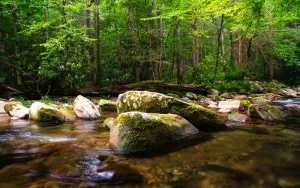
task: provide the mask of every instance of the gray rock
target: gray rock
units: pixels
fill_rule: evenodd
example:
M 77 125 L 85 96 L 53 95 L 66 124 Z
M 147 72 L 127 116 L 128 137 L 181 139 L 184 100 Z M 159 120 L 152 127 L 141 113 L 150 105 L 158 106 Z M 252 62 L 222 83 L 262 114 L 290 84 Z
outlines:
M 73 106 L 75 113 L 79 119 L 80 118 L 90 120 L 96 120 L 100 118 L 101 116 L 98 108 L 88 99 L 80 95 L 78 96 L 77 96 L 74 102 Z

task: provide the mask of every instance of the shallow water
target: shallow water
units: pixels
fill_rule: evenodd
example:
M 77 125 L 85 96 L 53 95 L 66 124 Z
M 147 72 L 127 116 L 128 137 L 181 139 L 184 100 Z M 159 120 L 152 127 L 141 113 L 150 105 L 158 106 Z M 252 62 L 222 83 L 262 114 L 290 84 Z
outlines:
M 10 121 L 8 116 L 0 114 L 0 187 L 74 187 L 121 186 L 129 187 L 136 186 L 144 186 L 199 187 L 300 187 L 300 119 L 294 119 L 284 123 L 271 123 L 267 124 L 261 121 L 250 122 L 246 125 L 235 125 L 229 131 L 213 133 L 210 139 L 171 152 L 150 157 L 128 157 L 115 155 L 108 145 L 109 131 L 101 127 L 102 121 L 78 121 L 74 123 L 68 123 L 58 126 L 53 126 L 20 120 Z M 113 113 L 105 113 L 103 118 L 117 116 Z

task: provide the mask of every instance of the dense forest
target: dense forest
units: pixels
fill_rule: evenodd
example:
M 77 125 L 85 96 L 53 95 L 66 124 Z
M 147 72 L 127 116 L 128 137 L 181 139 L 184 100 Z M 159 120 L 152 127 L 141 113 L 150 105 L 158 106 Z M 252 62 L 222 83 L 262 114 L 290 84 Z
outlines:
M 0 83 L 5 83 L 13 86 L 39 83 L 47 86 L 54 85 L 61 88 L 75 88 L 92 86 L 103 86 L 136 82 L 147 80 L 161 80 L 180 83 L 204 83 L 213 85 L 216 81 L 255 80 L 270 80 L 275 79 L 291 84 L 299 84 L 300 66 L 300 34 L 299 25 L 300 13 L 299 0 L 142 0 L 22 0 L 1 0 L 0 5 Z

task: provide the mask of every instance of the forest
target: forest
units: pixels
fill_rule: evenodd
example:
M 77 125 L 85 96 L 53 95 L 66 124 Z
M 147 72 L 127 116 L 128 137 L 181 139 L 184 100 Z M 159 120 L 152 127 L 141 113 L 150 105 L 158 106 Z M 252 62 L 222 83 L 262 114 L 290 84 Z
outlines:
M 300 41 L 299 20 L 300 16 L 298 0 L 296 0 L 183 0 L 61 0 L 0 0 L 0 82 L 13 86 L 17 85 L 38 83 L 45 86 L 65 88 L 76 88 L 94 86 L 102 86 L 126 84 L 146 80 L 163 80 L 168 82 L 206 84 L 213 85 L 216 81 L 269 80 L 275 79 L 292 85 L 299 84 L 300 67 L 299 50 Z
M 0 0 L 0 188 L 21 187 L 40 188 L 49 187 L 152 187 L 247 188 L 276 187 L 281 188 L 300 187 L 300 0 Z

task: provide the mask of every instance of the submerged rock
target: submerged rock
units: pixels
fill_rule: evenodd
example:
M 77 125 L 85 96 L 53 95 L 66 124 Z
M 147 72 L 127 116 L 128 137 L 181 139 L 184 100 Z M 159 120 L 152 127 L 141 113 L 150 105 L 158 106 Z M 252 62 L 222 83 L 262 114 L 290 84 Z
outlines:
M 246 122 L 246 121 L 248 117 L 249 116 L 243 115 L 245 114 L 236 113 L 232 113 L 228 115 L 228 119 L 229 121 L 242 123 Z
M 158 93 L 145 91 L 129 91 L 119 95 L 117 102 L 118 113 L 134 111 L 139 111 L 153 113 L 167 113 L 176 114 L 181 116 L 186 119 L 200 130 L 209 131 L 221 130 L 226 128 L 225 122 L 223 117 L 217 113 L 202 106 L 192 103 L 188 103 L 166 95 Z
M 110 111 L 114 112 L 118 110 L 117 109 L 116 102 L 110 100 L 100 99 L 99 103 L 98 103 L 101 108 L 101 110 L 106 111 Z
M 250 105 L 248 110 L 248 114 L 250 117 L 259 118 L 260 118 L 267 121 L 280 121 L 285 120 L 286 114 L 279 108 L 281 107 L 276 106 L 272 106 L 268 104 L 262 104 L 260 105 L 256 104 L 252 104 L 254 105 Z
M 101 116 L 98 108 L 88 99 L 80 95 L 78 96 L 77 96 L 74 102 L 74 110 L 77 117 L 84 119 L 92 120 L 96 120 L 100 118 Z
M 78 118 L 77 117 L 74 110 L 73 111 L 73 107 L 72 105 L 64 104 L 62 106 L 61 104 L 58 108 L 59 111 L 65 116 L 65 120 L 68 121 L 74 121 Z
M 183 118 L 177 115 L 173 114 L 152 114 L 141 112 L 126 112 L 128 113 L 123 113 L 118 116 L 115 121 L 115 125 L 111 127 L 110 134 L 110 138 L 109 142 L 112 147 L 117 153 L 126 154 L 139 152 L 156 148 L 162 145 L 175 142 L 184 138 L 198 133 L 199 131 L 193 125 Z
M 8 102 L 4 107 L 4 108 L 8 115 L 12 116 L 10 117 L 15 117 L 23 119 L 25 119 L 29 117 L 29 108 L 24 107 L 21 103 L 17 102 Z
M 65 120 L 65 116 L 57 109 L 53 107 L 40 102 L 36 102 L 32 104 L 29 110 L 29 115 L 30 119 L 42 122 L 57 123 L 63 123 Z

